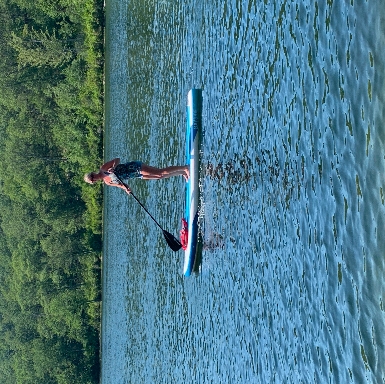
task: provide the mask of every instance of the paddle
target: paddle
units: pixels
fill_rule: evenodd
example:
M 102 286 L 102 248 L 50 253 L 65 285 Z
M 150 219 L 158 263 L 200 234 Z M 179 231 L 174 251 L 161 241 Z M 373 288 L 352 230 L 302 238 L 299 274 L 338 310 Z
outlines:
M 180 242 L 170 233 L 163 229 L 160 225 L 139 200 L 131 191 L 130 194 L 139 204 L 152 219 L 156 224 L 162 231 L 165 239 L 170 248 L 175 252 L 179 251 L 180 250 L 182 246 Z M 127 187 L 123 181 L 115 174 L 115 175 L 120 182 L 125 188 L 127 191 Z

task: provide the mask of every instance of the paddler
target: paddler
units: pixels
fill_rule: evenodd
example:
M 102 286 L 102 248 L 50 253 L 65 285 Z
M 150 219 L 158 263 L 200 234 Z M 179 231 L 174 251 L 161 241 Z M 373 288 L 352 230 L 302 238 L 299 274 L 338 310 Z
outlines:
M 93 172 L 85 174 L 84 181 L 90 184 L 93 184 L 98 181 L 102 180 L 105 184 L 118 187 L 124 189 L 129 194 L 132 190 L 124 183 L 122 184 L 118 179 L 126 179 L 141 178 L 145 180 L 156 180 L 182 175 L 187 181 L 189 177 L 189 166 L 172 166 L 164 168 L 158 168 L 147 165 L 139 161 L 133 161 L 126 163 L 120 163 L 120 158 L 116 158 L 103 164 L 100 168 L 99 172 Z

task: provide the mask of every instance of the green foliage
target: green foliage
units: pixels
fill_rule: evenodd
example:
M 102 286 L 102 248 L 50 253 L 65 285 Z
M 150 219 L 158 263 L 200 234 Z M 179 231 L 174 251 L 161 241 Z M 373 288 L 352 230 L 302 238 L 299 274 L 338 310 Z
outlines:
M 103 94 L 103 4 L 94 0 L 35 0 L 0 0 L 0 43 L 2 54 L 0 58 L 0 194 L 0 375 L 2 383 L 80 383 L 95 383 L 99 381 L 100 277 L 101 233 L 101 188 L 91 188 L 83 182 L 83 174 L 102 162 Z
M 16 35 L 16 33 L 12 32 L 10 43 L 11 47 L 15 49 L 19 62 L 20 67 L 34 66 L 35 67 L 44 67 L 46 66 L 55 68 L 61 66 L 62 66 L 71 61 L 75 53 L 71 48 L 66 46 L 62 39 L 57 38 L 56 33 L 50 34 L 48 30 L 42 31 L 35 31 L 33 28 L 29 31 L 26 25 L 21 36 Z

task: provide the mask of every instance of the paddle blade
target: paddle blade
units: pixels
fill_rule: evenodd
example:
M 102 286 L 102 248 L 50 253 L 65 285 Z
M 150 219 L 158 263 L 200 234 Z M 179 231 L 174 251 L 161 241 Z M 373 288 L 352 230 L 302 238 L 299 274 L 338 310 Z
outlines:
M 164 230 L 163 231 L 164 237 L 170 248 L 175 252 L 179 251 L 180 250 L 182 246 L 180 242 L 170 233 Z

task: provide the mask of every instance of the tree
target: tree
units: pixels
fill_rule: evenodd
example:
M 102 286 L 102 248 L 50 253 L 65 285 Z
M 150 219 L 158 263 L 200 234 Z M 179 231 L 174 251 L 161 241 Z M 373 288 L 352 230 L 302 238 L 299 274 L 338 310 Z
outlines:
M 20 67 L 32 66 L 33 67 L 51 67 L 55 68 L 63 65 L 71 61 L 75 53 L 74 50 L 65 44 L 68 40 L 63 41 L 57 38 L 55 32 L 50 34 L 47 29 L 39 31 L 37 31 L 32 27 L 30 30 L 26 25 L 20 36 L 13 32 L 11 34 L 10 46 L 14 48 L 18 55 L 18 62 Z

